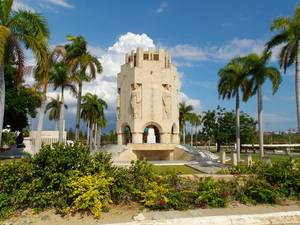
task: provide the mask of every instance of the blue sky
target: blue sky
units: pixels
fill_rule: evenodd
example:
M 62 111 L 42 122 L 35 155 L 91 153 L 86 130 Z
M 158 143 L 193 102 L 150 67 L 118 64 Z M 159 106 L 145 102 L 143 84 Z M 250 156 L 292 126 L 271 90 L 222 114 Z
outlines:
M 223 67 L 234 57 L 246 55 L 252 52 L 260 53 L 268 40 L 277 33 L 269 31 L 272 20 L 278 16 L 292 16 L 298 1 L 294 0 L 254 0 L 250 1 L 232 0 L 192 0 L 184 1 L 180 0 L 152 1 L 130 0 L 92 0 L 88 1 L 76 0 L 18 0 L 15 8 L 24 7 L 38 13 L 42 13 L 47 19 L 51 30 L 51 46 L 66 44 L 66 35 L 70 34 L 74 36 L 82 35 L 89 43 L 89 50 L 94 56 L 98 57 L 103 66 L 103 72 L 94 82 L 84 84 L 84 93 L 89 92 L 96 94 L 107 102 L 109 107 L 106 113 L 108 121 L 108 130 L 115 128 L 116 75 L 120 70 L 120 65 L 124 64 L 124 55 L 137 47 L 163 47 L 172 57 L 172 63 L 176 66 L 181 79 L 181 99 L 194 106 L 196 113 L 200 114 L 204 111 L 215 109 L 219 105 L 230 111 L 235 108 L 235 100 L 219 100 L 217 89 L 218 78 L 217 73 Z M 294 78 L 294 66 L 287 70 L 286 75 L 282 71 L 283 80 L 277 93 L 273 96 L 270 84 L 267 80 L 263 87 L 264 127 L 269 131 L 287 131 L 289 127 L 297 129 L 296 116 Z M 76 100 L 70 96 L 65 100 L 69 108 L 66 113 L 66 128 L 75 127 L 75 110 Z M 248 102 L 241 104 L 241 110 L 257 119 L 257 96 L 253 96 Z M 278 52 L 280 48 L 275 48 L 269 65 L 278 67 Z M 54 122 L 49 122 L 45 116 L 44 130 L 51 130 L 55 127 Z M 28 65 L 35 63 L 28 51 Z M 50 91 L 49 96 L 57 97 L 54 92 Z M 26 82 L 31 83 L 33 79 L 29 77 Z M 84 122 L 80 126 L 85 127 Z

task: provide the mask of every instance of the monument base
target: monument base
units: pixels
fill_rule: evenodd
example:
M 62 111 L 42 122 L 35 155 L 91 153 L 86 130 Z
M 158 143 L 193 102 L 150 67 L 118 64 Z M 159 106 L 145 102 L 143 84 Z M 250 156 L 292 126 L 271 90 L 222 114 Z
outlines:
M 112 153 L 112 161 L 127 161 L 136 160 L 146 158 L 150 161 L 193 161 L 206 162 L 208 161 L 215 162 L 219 161 L 219 156 L 210 152 L 206 150 L 199 150 L 195 148 L 188 145 L 166 144 L 157 143 L 155 144 L 148 144 L 146 143 L 134 144 L 131 143 L 127 145 L 114 145 L 106 146 L 100 150 L 108 153 Z

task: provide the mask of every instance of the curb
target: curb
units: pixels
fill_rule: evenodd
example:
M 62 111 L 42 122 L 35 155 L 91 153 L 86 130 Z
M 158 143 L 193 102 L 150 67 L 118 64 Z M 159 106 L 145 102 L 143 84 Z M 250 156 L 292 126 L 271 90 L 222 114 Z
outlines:
M 219 224 L 226 225 L 266 225 L 270 224 L 274 225 L 279 224 L 300 224 L 300 211 L 290 211 L 288 212 L 283 212 L 263 214 L 236 215 L 220 216 L 199 217 L 189 218 L 181 218 L 161 220 L 148 220 L 131 222 L 123 223 L 114 223 L 114 224 L 137 225 L 169 225 L 167 224 L 178 225 L 186 224 L 193 225 L 221 225 Z

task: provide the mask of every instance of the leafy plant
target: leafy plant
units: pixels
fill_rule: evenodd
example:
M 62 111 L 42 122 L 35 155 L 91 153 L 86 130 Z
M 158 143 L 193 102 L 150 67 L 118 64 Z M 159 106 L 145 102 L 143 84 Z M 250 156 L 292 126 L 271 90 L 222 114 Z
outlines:
M 71 207 L 67 207 L 66 211 L 67 210 L 76 211 L 79 209 L 89 209 L 96 218 L 100 218 L 102 210 L 105 209 L 106 211 L 107 203 L 111 203 L 109 192 L 109 186 L 112 185 L 113 178 L 105 178 L 105 173 L 101 173 L 92 175 L 87 175 L 83 176 L 83 174 L 78 171 L 74 171 L 74 175 L 69 179 L 69 183 L 68 185 L 71 189 L 71 193 L 70 197 L 74 198 Z
M 1 141 L 2 147 L 5 145 L 9 146 L 9 147 L 13 145 L 15 143 L 16 135 L 15 135 L 11 132 L 5 131 L 3 132 L 2 133 L 2 137 Z

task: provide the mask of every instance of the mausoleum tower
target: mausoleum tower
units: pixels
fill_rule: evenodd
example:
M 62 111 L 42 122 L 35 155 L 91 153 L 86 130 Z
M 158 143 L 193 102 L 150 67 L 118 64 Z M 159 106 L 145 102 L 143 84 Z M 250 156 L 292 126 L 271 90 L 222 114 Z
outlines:
M 179 100 L 178 96 L 179 90 L 179 80 L 176 67 L 171 62 L 171 57 L 165 50 L 161 48 L 156 53 L 152 47 L 145 51 L 141 47 L 126 54 L 125 60 L 125 64 L 121 66 L 121 71 L 117 77 L 117 89 L 118 93 L 117 102 L 117 124 L 118 144 L 123 145 L 129 143 L 137 144 L 144 143 L 179 144 Z

